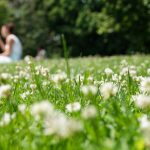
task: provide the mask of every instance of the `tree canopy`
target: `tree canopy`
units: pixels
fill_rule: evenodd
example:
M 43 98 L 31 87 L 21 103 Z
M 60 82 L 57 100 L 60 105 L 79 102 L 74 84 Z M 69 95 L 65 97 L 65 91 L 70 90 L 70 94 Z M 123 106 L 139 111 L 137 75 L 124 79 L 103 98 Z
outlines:
M 63 54 L 61 49 L 61 40 L 60 35 L 64 33 L 70 52 L 71 56 L 90 55 L 100 54 L 103 55 L 122 54 L 139 52 L 143 52 L 148 53 L 150 48 L 150 18 L 150 4 L 149 0 L 109 0 L 111 1 L 103 0 L 56 0 L 11 0 L 3 1 L 0 2 L 0 25 L 1 25 L 9 21 L 16 23 L 16 32 L 21 39 L 23 43 L 24 47 L 24 54 L 28 54 L 35 55 L 36 51 L 39 47 L 44 47 L 47 51 L 51 57 L 54 53 L 61 55 Z

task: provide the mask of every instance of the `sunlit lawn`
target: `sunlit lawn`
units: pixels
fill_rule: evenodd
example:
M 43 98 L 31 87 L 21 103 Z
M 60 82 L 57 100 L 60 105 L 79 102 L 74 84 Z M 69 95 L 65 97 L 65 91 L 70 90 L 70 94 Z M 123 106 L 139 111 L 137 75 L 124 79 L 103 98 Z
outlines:
M 0 67 L 0 150 L 21 150 L 25 149 L 30 150 L 60 150 L 78 150 L 82 149 L 89 150 L 112 150 L 110 149 L 119 150 L 141 150 L 150 148 L 150 121 L 145 115 L 149 118 L 150 94 L 150 56 L 140 56 L 135 56 L 93 57 L 68 59 L 69 66 L 67 67 L 65 59 L 56 59 L 36 61 L 30 58 L 14 64 L 1 64 Z

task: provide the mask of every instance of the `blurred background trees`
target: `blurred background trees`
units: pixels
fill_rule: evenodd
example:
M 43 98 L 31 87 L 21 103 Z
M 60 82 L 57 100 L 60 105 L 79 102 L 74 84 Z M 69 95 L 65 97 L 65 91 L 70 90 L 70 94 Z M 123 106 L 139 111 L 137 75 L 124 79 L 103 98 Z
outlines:
M 8 10 L 6 1 L 2 0 L 0 2 L 0 26 L 4 25 L 3 24 L 9 20 L 9 11 Z
M 93 55 L 98 54 L 103 55 L 126 54 L 130 54 L 138 52 L 143 53 L 148 53 L 150 48 L 150 1 L 148 0 L 103 0 L 36 0 L 1 0 L 0 5 L 0 25 L 9 22 L 14 22 L 16 25 L 16 31 L 18 35 L 21 39 L 24 46 L 24 54 L 36 55 L 37 48 L 43 47 L 46 49 L 49 56 L 53 56 L 55 54 L 63 56 L 60 34 L 64 34 L 70 51 L 71 56 L 80 56 Z

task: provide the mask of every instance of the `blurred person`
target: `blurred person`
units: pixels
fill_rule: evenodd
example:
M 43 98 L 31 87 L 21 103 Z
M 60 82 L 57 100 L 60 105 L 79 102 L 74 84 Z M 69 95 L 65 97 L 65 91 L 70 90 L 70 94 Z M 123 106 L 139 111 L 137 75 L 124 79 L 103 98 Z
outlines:
M 3 25 L 1 29 L 1 34 L 4 39 L 5 39 L 5 44 L 1 38 L 0 39 L 0 48 L 1 48 L 3 52 L 0 55 L 0 63 L 9 63 L 11 62 L 20 60 L 22 55 L 22 45 L 18 37 L 14 34 L 13 35 L 14 31 L 14 26 L 11 22 L 10 24 Z
M 37 57 L 36 55 L 36 60 L 41 60 L 46 58 L 46 49 L 45 51 L 44 47 L 41 46 L 38 50 Z

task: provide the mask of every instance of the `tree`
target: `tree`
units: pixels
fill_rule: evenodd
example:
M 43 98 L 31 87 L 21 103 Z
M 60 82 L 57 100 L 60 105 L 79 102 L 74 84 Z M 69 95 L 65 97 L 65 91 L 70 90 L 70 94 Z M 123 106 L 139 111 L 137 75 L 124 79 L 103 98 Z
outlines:
M 0 2 L 0 26 L 1 26 L 7 22 L 9 17 L 9 11 L 7 7 L 6 1 L 2 0 Z
M 17 27 L 17 33 L 22 37 L 22 41 L 24 45 L 25 54 L 30 54 L 35 55 L 36 51 L 40 46 L 44 46 L 48 50 L 49 54 L 56 52 L 57 53 L 62 54 L 61 47 L 61 42 L 60 35 L 64 34 L 68 44 L 68 47 L 72 56 L 95 54 L 107 55 L 131 53 L 139 51 L 142 52 L 148 52 L 149 48 L 150 48 L 149 44 L 150 38 L 149 36 L 150 32 L 150 22 L 149 18 L 150 14 L 149 9 L 150 5 L 148 0 L 112 0 L 110 1 L 104 0 L 49 0 L 9 0 L 9 7 L 11 7 L 12 13 L 11 20 L 15 22 Z

